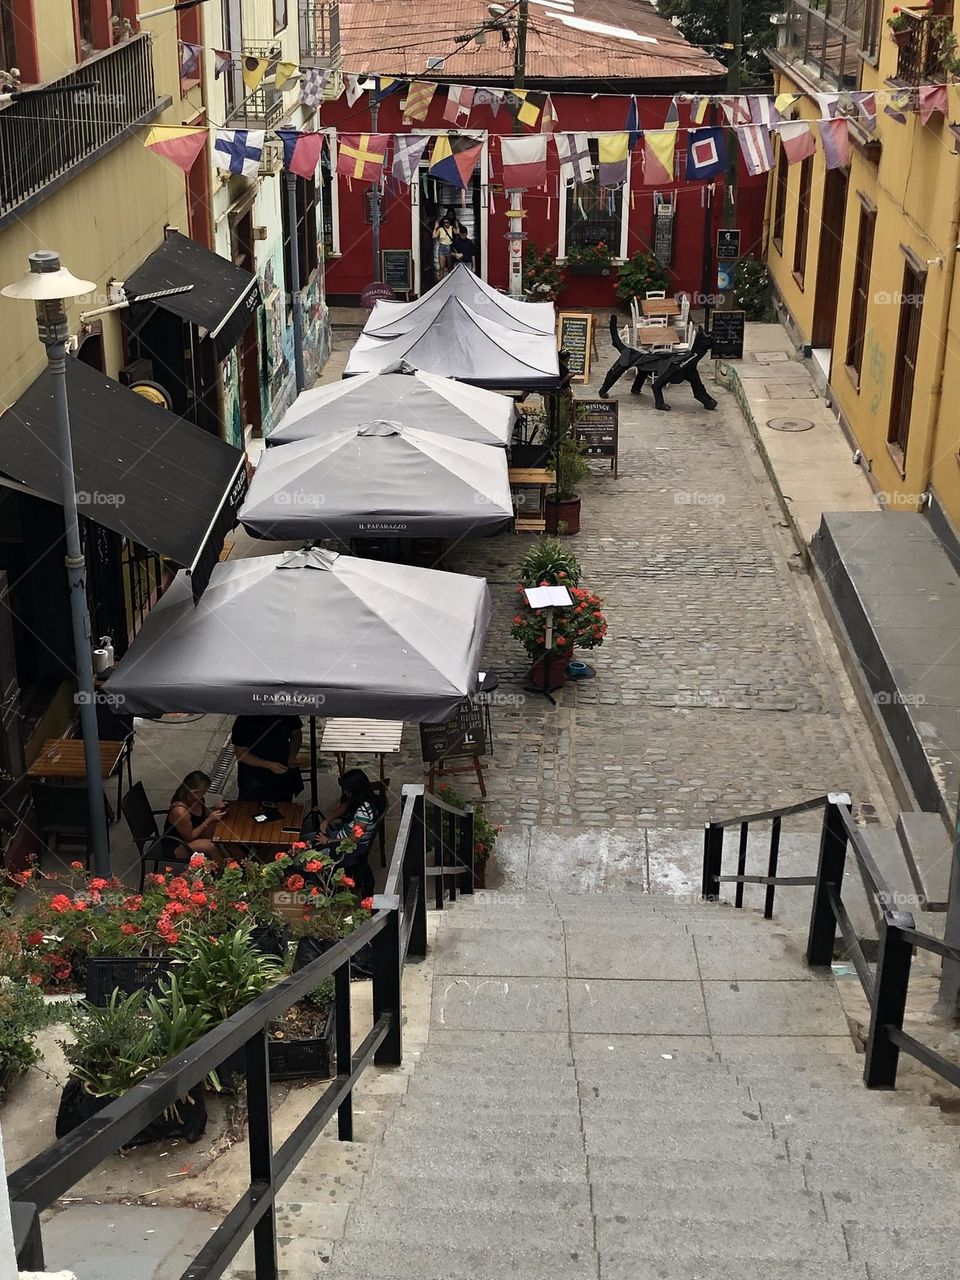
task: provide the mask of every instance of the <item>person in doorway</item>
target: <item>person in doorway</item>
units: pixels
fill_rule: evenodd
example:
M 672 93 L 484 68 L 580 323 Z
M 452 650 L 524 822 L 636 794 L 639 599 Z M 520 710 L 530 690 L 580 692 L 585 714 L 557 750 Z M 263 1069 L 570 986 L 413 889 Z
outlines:
M 223 860 L 222 849 L 211 839 L 217 824 L 226 814 L 227 806 L 223 801 L 210 811 L 205 804 L 205 796 L 211 784 L 210 776 L 198 770 L 187 774 L 172 796 L 167 813 L 166 824 L 161 837 L 164 851 L 171 860 L 187 861 L 198 852 L 220 864 Z
M 468 230 L 464 224 L 458 223 L 453 237 L 451 257 L 454 263 L 462 262 L 470 270 L 474 269 L 475 246 L 469 235 Z
M 435 224 L 433 234 L 437 250 L 438 275 L 441 280 L 449 271 L 451 266 L 451 258 L 454 234 L 453 226 L 448 218 L 444 217 Z
M 303 782 L 296 763 L 302 740 L 302 726 L 299 717 L 288 715 L 269 716 L 239 715 L 234 722 L 231 737 L 237 761 L 238 796 L 241 801 L 268 802 L 289 802 L 303 790 Z
M 381 802 L 364 771 L 360 769 L 349 769 L 339 779 L 341 794 L 339 803 L 320 824 L 316 842 L 333 850 L 345 836 L 357 840 L 357 849 L 343 857 L 342 865 L 347 874 L 356 881 L 356 893 L 362 899 L 374 893 L 374 875 L 369 863 L 369 853 L 375 829 L 382 815 Z

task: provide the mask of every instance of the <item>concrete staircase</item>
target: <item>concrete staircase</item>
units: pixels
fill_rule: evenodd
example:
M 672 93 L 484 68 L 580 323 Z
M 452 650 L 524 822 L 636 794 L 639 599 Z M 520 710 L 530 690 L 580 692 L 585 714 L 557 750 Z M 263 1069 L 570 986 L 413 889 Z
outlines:
M 437 938 L 431 1031 L 428 1042 L 373 1157 L 324 1277 L 333 1280 L 703 1280 L 954 1280 L 960 1165 L 956 1129 L 905 1093 L 866 1093 L 832 981 L 806 970 L 795 939 L 754 914 L 639 895 L 482 894 L 444 913 Z

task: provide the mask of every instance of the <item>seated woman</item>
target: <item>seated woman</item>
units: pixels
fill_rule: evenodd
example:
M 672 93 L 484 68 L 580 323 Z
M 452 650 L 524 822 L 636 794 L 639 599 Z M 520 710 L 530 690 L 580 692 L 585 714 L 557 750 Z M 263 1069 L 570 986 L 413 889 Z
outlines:
M 162 839 L 165 851 L 172 860 L 187 861 L 195 853 L 201 853 L 219 863 L 224 859 L 220 848 L 211 838 L 218 822 L 226 814 L 227 806 L 222 802 L 211 811 L 206 808 L 204 799 L 212 780 L 202 771 L 192 771 L 183 780 L 171 799 Z
M 340 802 L 321 823 L 315 844 L 332 849 L 345 837 L 358 839 L 358 849 L 342 858 L 342 867 L 356 882 L 356 890 L 361 899 L 373 895 L 375 885 L 373 872 L 369 865 L 369 852 L 373 831 L 382 815 L 381 803 L 364 771 L 359 769 L 349 769 L 338 780 L 341 790 Z

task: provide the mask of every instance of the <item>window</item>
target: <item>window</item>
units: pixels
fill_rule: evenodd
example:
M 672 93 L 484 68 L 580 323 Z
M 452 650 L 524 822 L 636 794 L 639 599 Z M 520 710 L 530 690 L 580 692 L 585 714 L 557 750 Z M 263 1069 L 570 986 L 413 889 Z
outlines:
M 304 288 L 319 264 L 319 250 L 317 226 L 317 187 L 314 179 L 305 179 L 298 176 L 296 180 L 296 226 L 294 235 L 299 271 L 300 289 Z M 291 235 L 288 192 L 285 178 L 281 198 L 283 236 L 285 289 L 288 308 L 292 306 L 292 280 Z
M 0 0 L 0 65 L 3 69 L 8 71 L 14 67 L 18 67 L 16 34 L 13 4 L 13 0 Z
M 783 52 L 789 58 L 805 65 L 819 78 L 840 88 L 858 88 L 860 51 L 875 54 L 878 36 L 880 0 L 808 0 L 793 0 L 788 9 Z
M 788 186 L 788 164 L 786 152 L 780 143 L 776 171 L 773 225 L 772 236 L 774 245 L 782 257 L 783 249 L 783 240 Z
M 799 285 L 803 289 L 809 225 L 812 173 L 813 161 L 812 157 L 807 157 L 801 163 L 797 209 L 793 270 L 794 275 Z
M 244 49 L 244 43 L 241 0 L 222 0 L 222 10 L 224 45 L 227 50 L 237 51 Z M 225 115 L 229 118 L 232 112 L 244 99 L 246 91 L 242 78 L 241 58 L 234 57 L 223 78 L 226 110 Z
M 560 256 L 564 256 L 570 247 L 588 247 L 604 242 L 613 257 L 620 257 L 622 238 L 621 233 L 625 208 L 623 194 L 625 187 L 604 188 L 595 180 L 588 184 L 574 184 L 565 189 L 560 231 Z M 598 143 L 596 138 L 589 138 L 590 154 L 595 170 L 599 163 Z
M 925 282 L 924 275 L 908 262 L 905 268 L 902 289 L 890 419 L 888 429 L 888 444 L 903 473 L 905 469 L 920 334 Z
M 845 365 L 856 375 L 856 384 L 859 389 L 868 309 L 868 299 L 876 215 L 876 210 L 862 207 L 860 216 L 847 341 Z
M 278 34 L 286 28 L 288 20 L 287 5 L 287 0 L 273 0 L 274 16 L 274 34 Z
M 200 47 L 202 42 L 201 23 L 201 6 L 180 11 L 176 13 L 178 38 L 180 42 Z M 202 55 L 198 54 L 195 64 L 191 66 L 188 59 L 186 63 L 181 51 L 181 91 L 184 92 L 200 84 L 202 75 L 201 64 Z
M 78 60 L 82 61 L 95 51 L 111 47 L 113 40 L 113 30 L 112 26 L 113 12 L 109 0 L 75 0 L 75 17 L 79 39 Z

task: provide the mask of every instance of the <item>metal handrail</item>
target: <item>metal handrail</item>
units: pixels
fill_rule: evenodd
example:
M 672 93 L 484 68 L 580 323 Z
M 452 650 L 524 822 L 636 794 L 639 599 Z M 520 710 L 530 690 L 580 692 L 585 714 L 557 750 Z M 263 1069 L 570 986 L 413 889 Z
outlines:
M 913 949 L 919 948 L 960 963 L 960 949 L 917 929 L 911 912 L 901 910 L 852 816 L 850 796 L 845 793 L 830 793 L 816 799 L 745 817 L 711 821 L 705 824 L 702 893 L 705 901 L 718 901 L 721 883 L 736 883 L 735 908 L 743 908 L 743 886 L 749 883 L 767 886 L 763 917 L 772 918 L 775 888 L 810 883 L 814 888 L 806 957 L 812 967 L 832 964 L 838 928 L 870 1006 L 871 1022 L 865 1053 L 864 1081 L 868 1087 L 895 1088 L 900 1051 L 906 1052 L 947 1081 L 960 1088 L 960 1067 L 903 1031 Z M 821 807 L 824 812 L 816 877 L 781 877 L 776 875 L 781 818 L 787 814 L 810 811 Z M 870 908 L 878 927 L 879 953 L 872 973 L 842 898 L 847 846 L 851 847 L 863 876 Z M 765 820 L 773 823 L 766 876 L 747 874 L 746 867 L 750 823 Z M 737 875 L 722 874 L 724 829 L 740 826 Z
M 251 1183 L 180 1279 L 209 1280 L 221 1275 L 249 1234 L 255 1234 L 255 1280 L 278 1280 L 274 1207 L 277 1192 L 336 1112 L 340 1141 L 353 1140 L 352 1088 L 368 1065 L 399 1065 L 402 1060 L 401 983 L 406 960 L 426 955 L 427 873 L 425 807 L 433 804 L 455 818 L 455 852 L 471 882 L 461 881 L 462 891 L 472 892 L 473 813 L 470 804 L 461 810 L 435 799 L 419 784 L 402 787 L 402 813 L 386 882 L 387 893 L 373 897 L 374 916 L 311 963 L 276 984 L 53 1145 L 17 1169 L 8 1179 L 9 1200 L 16 1206 L 15 1227 L 19 1266 L 30 1271 L 44 1269 L 37 1213 L 51 1205 L 242 1047 L 245 1053 Z M 330 977 L 334 979 L 337 1074 L 280 1148 L 274 1152 L 270 1134 L 270 1078 L 267 1027 L 294 1004 Z M 373 1024 L 358 1049 L 351 1048 L 350 959 L 369 945 L 372 953 Z M 443 905 L 443 880 L 441 876 L 438 905 Z

